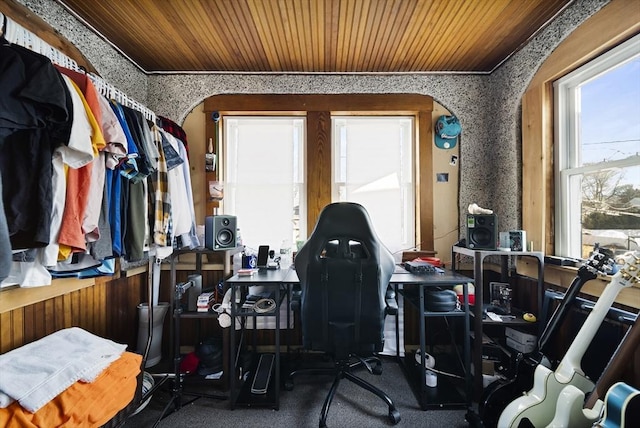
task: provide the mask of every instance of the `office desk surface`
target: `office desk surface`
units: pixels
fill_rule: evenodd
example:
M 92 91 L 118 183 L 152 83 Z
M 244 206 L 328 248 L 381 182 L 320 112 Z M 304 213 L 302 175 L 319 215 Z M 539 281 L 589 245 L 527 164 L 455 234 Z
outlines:
M 391 278 L 390 284 L 403 284 L 407 285 L 414 284 L 428 284 L 433 286 L 442 285 L 450 285 L 462 283 L 473 282 L 473 279 L 452 271 L 445 270 L 444 273 L 424 274 L 413 274 L 408 272 L 394 273 Z M 226 281 L 238 283 L 275 283 L 296 284 L 300 282 L 294 268 L 289 269 L 267 270 L 261 270 L 249 276 L 242 276 L 234 275 Z
M 287 279 L 293 269 L 276 269 L 272 270 L 268 269 L 260 270 L 251 275 L 242 275 L 242 276 L 235 274 L 225 281 L 231 283 L 237 284 L 268 283 L 291 283 Z M 296 275 L 295 282 L 298 282 Z

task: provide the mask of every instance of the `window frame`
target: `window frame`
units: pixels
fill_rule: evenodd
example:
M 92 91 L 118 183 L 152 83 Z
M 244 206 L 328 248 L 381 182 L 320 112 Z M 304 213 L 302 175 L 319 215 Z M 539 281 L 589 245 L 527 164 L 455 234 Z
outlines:
M 330 125 L 331 115 L 371 114 L 386 115 L 411 115 L 415 117 L 415 133 L 418 152 L 415 158 L 416 166 L 416 241 L 421 243 L 422 248 L 430 250 L 434 248 L 433 172 L 432 157 L 433 144 L 432 127 L 433 98 L 427 95 L 404 93 L 396 94 L 224 94 L 209 96 L 204 102 L 205 117 L 210 118 L 213 112 L 223 115 L 304 115 L 307 119 L 307 135 L 305 152 L 307 157 L 307 224 L 309 234 L 322 208 L 331 202 L 331 146 Z M 212 120 L 207 120 L 205 127 L 206 139 L 212 138 L 216 141 L 216 128 Z M 206 205 L 207 213 L 216 207 Z
M 554 108 L 554 169 L 555 227 L 554 234 L 555 254 L 570 257 L 582 257 L 582 215 L 581 202 L 582 194 L 581 181 L 583 175 L 607 169 L 620 168 L 639 165 L 637 156 L 619 160 L 606 161 L 582 166 L 581 154 L 579 116 L 580 101 L 578 87 L 608 71 L 632 61 L 640 55 L 640 33 L 600 55 L 553 82 Z

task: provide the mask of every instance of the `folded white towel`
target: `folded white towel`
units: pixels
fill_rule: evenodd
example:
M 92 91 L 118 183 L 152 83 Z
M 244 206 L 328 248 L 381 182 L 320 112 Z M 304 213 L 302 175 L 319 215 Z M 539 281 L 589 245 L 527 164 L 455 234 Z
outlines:
M 35 412 L 55 397 L 77 381 L 91 382 L 126 350 L 126 346 L 92 334 L 80 328 L 72 327 L 55 332 L 41 339 L 0 355 L 0 407 L 6 407 L 16 399 L 28 411 Z

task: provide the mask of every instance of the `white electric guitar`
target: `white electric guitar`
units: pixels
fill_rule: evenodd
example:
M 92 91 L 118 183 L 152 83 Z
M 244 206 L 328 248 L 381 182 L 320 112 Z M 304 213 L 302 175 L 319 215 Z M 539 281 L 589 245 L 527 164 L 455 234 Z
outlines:
M 593 389 L 588 396 L 582 391 L 572 385 L 566 386 L 558 398 L 555 417 L 548 426 L 556 428 L 591 428 L 601 415 L 605 408 L 604 396 L 619 397 L 617 393 L 611 394 L 614 384 L 622 378 L 625 369 L 633 359 L 640 343 L 640 317 L 636 315 L 635 322 L 628 330 Z M 607 407 L 613 405 L 610 397 Z M 609 419 L 615 417 L 610 414 Z
M 591 391 L 594 387 L 593 382 L 586 377 L 580 364 L 585 352 L 620 291 L 624 288 L 629 287 L 636 283 L 640 266 L 640 251 L 626 253 L 616 261 L 621 268 L 612 278 L 595 305 L 555 371 L 551 370 L 543 365 L 538 365 L 535 370 L 533 388 L 522 396 L 514 400 L 505 408 L 500 417 L 498 423 L 498 428 L 517 427 L 524 421 L 524 426 L 545 427 L 551 423 L 556 413 L 556 407 L 558 399 L 564 388 L 570 385 L 585 393 Z

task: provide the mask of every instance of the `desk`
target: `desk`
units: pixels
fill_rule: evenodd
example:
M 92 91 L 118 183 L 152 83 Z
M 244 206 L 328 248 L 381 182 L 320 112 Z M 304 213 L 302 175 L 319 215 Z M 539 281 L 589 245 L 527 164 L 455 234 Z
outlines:
M 416 382 L 415 370 L 410 369 L 415 366 L 413 356 L 401 359 L 399 346 L 396 346 L 396 356 L 404 370 L 407 379 L 413 388 L 418 401 L 423 410 L 451 407 L 469 408 L 471 404 L 471 387 L 469 327 L 468 283 L 474 280 L 455 272 L 445 270 L 444 274 L 424 274 L 418 275 L 405 272 L 393 274 L 390 282 L 398 296 L 399 287 L 405 290 L 418 287 L 418 302 L 412 302 L 419 312 L 420 316 L 420 347 L 421 355 L 424 355 L 426 348 L 426 338 L 425 323 L 428 318 L 443 317 L 462 317 L 464 322 L 462 366 L 464 381 L 464 386 L 462 394 L 458 391 L 453 381 L 448 376 L 438 375 L 438 386 L 434 388 L 426 387 L 426 368 L 423 364 L 418 372 L 420 376 Z M 461 311 L 439 312 L 425 311 L 424 287 L 450 287 L 458 284 L 463 284 L 463 296 L 464 303 Z M 396 313 L 396 343 L 399 344 L 399 315 Z M 436 368 L 440 365 L 436 357 Z
M 471 406 L 471 375 L 470 371 L 469 310 L 446 312 L 430 312 L 424 310 L 424 287 L 449 286 L 463 284 L 464 301 L 468 303 L 468 293 L 467 284 L 473 280 L 456 272 L 446 271 L 444 274 L 435 274 L 417 275 L 409 273 L 394 273 L 390 281 L 396 292 L 414 287 L 418 287 L 418 307 L 420 314 L 420 348 L 423 355 L 426 347 L 425 319 L 431 317 L 460 317 L 464 319 L 463 360 L 464 394 L 455 397 L 445 388 L 427 388 L 426 383 L 426 373 L 424 365 L 420 373 L 420 378 L 416 379 L 415 373 L 408 369 L 410 365 L 401 358 L 399 346 L 396 346 L 396 356 L 423 409 L 440 408 L 446 406 L 467 407 Z M 291 285 L 299 284 L 299 279 L 294 269 L 261 271 L 251 276 L 233 276 L 225 282 L 232 290 L 231 302 L 235 302 L 236 291 L 239 287 L 253 285 L 273 286 L 276 292 L 275 299 L 279 304 L 274 313 L 268 314 L 276 317 L 276 332 L 275 379 L 271 379 L 275 394 L 263 403 L 279 408 L 280 358 L 280 313 L 279 306 L 282 299 L 281 291 L 290 296 Z M 231 311 L 232 325 L 230 336 L 231 366 L 231 389 L 235 392 L 237 354 L 236 353 L 235 332 L 236 317 L 247 316 L 240 311 L 240 304 L 234 304 Z M 396 343 L 399 344 L 399 320 L 396 314 Z M 439 386 L 441 381 L 443 386 L 449 382 L 439 375 Z M 232 391 L 232 406 L 236 403 Z M 470 307 L 465 304 L 462 309 Z M 443 401 L 435 401 L 443 397 Z M 438 394 L 433 392 L 437 389 Z
M 230 344 L 230 384 L 231 406 L 232 410 L 236 405 L 257 406 L 268 406 L 277 410 L 279 406 L 280 380 L 280 305 L 284 296 L 290 297 L 290 285 L 299 281 L 293 269 L 279 269 L 277 270 L 262 270 L 250 276 L 240 276 L 236 274 L 226 280 L 227 287 L 231 290 L 231 309 L 230 313 L 231 319 Z M 240 346 L 236 349 L 236 320 L 241 319 L 242 330 L 241 334 L 244 334 L 244 322 L 248 316 L 253 317 L 255 329 L 257 317 L 272 316 L 276 317 L 275 340 L 275 373 L 269 384 L 267 393 L 263 395 L 250 394 L 251 379 L 247 379 L 242 385 L 236 385 L 243 373 L 238 373 L 238 362 L 240 355 Z M 261 314 L 242 308 L 241 299 L 238 293 L 246 293 L 248 286 L 257 285 L 273 288 L 275 293 L 274 299 L 276 303 L 275 311 Z M 257 357 L 250 370 L 251 375 L 256 372 Z M 287 316 L 287 325 L 290 325 L 289 310 Z
M 483 277 L 483 265 L 485 258 L 492 256 L 496 256 L 500 257 L 501 265 L 501 277 L 502 281 L 507 281 L 507 262 L 510 257 L 530 257 L 537 260 L 538 268 L 538 284 L 537 307 L 538 312 L 542 310 L 542 304 L 544 293 L 544 254 L 540 252 L 508 251 L 496 250 L 477 250 L 461 247 L 454 246 L 452 249 L 452 270 L 456 271 L 456 254 L 460 254 L 473 257 L 473 265 L 475 285 L 474 327 L 473 364 L 475 373 L 474 388 L 478 400 L 482 394 L 483 389 L 482 368 L 483 308 L 482 304 L 484 300 L 483 293 L 484 278 Z M 538 327 L 540 336 L 543 326 L 541 322 Z

